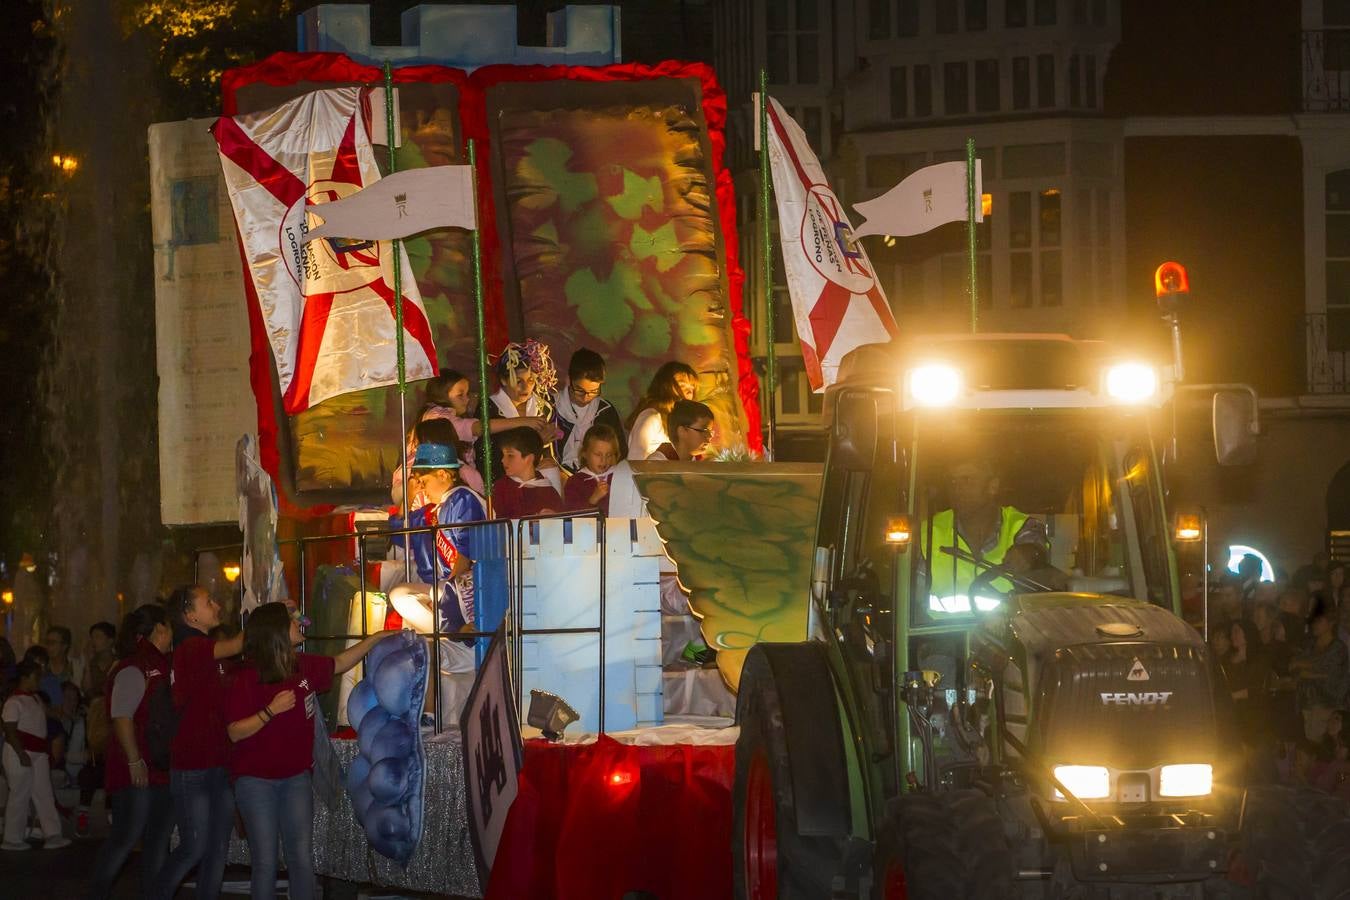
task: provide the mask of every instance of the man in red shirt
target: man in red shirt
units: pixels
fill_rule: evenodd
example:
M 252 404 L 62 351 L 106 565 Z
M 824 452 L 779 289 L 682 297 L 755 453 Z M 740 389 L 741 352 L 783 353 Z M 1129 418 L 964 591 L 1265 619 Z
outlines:
M 163 866 L 150 893 L 151 900 L 168 900 L 195 866 L 197 870 L 195 897 L 213 900 L 218 895 L 223 876 L 234 813 L 234 803 L 227 770 L 229 745 L 224 718 L 224 661 L 242 652 L 243 632 L 231 638 L 214 640 L 207 635 L 221 623 L 221 605 L 201 586 L 193 585 L 176 588 L 166 605 L 174 627 L 175 647 L 173 655 L 172 688 L 174 707 L 180 717 L 171 747 L 170 787 L 180 842 Z

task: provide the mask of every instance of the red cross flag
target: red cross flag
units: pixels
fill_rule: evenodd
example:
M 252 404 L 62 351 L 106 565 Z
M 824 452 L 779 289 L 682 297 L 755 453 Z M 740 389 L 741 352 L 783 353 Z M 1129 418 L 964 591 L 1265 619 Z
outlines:
M 291 415 L 342 393 L 397 383 L 392 244 L 382 241 L 319 240 L 306 244 L 304 235 L 319 222 L 308 209 L 345 198 L 380 179 L 372 145 L 373 89 L 354 87 L 311 92 L 267 111 L 217 119 L 213 127 L 246 263 L 246 285 L 260 308 L 275 362 L 285 411 Z M 435 376 L 436 348 L 407 255 L 400 255 L 407 381 Z
M 852 241 L 852 228 L 802 130 L 776 100 L 769 99 L 769 151 L 786 275 L 806 371 L 813 391 L 819 392 L 836 380 L 839 364 L 844 355 L 860 345 L 887 341 L 898 333 L 894 317 L 864 249 Z

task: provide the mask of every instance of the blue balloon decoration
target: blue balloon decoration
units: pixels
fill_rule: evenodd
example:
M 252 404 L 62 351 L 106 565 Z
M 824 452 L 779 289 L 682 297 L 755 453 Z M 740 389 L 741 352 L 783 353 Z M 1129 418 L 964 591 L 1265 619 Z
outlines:
M 367 657 L 365 674 L 348 699 L 348 718 L 356 730 L 359 755 L 351 763 L 345 781 L 357 817 L 373 850 L 406 866 L 418 844 L 422 832 L 425 760 L 419 728 L 429 669 L 427 641 L 408 631 L 382 639 Z
M 349 696 L 347 706 L 348 721 L 354 729 L 359 729 L 362 720 L 367 712 L 378 704 L 378 700 L 370 683 L 364 679 L 355 686 Z
M 370 770 L 368 783 L 371 794 L 380 802 L 392 802 L 400 799 L 407 790 L 408 768 L 406 757 L 391 756 L 377 762 Z
M 369 712 L 363 720 L 364 728 L 357 728 L 358 742 L 358 749 L 372 765 L 374 761 L 371 757 L 372 745 L 382 729 L 392 718 L 391 714 L 382 708 L 377 707 Z
M 406 710 L 419 674 L 416 662 L 408 649 L 387 655 L 373 674 L 373 686 L 381 706 L 396 715 Z

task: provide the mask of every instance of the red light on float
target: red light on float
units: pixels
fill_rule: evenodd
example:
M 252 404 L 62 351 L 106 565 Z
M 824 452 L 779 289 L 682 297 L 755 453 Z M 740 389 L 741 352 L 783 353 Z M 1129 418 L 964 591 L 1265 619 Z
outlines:
M 1155 272 L 1155 294 L 1159 299 L 1173 295 L 1190 293 L 1187 273 L 1185 267 L 1176 261 L 1168 261 L 1159 266 Z
M 611 787 L 618 787 L 631 784 L 633 780 L 633 776 L 630 771 L 623 769 L 616 769 L 608 773 L 605 779 L 605 783 Z

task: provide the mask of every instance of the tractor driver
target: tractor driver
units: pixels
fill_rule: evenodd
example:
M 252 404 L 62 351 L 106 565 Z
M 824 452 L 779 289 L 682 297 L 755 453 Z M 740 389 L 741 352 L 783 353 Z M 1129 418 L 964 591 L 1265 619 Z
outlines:
M 1013 507 L 998 505 L 999 479 L 987 455 L 960 456 L 948 469 L 948 494 L 952 507 L 938 512 L 923 527 L 921 536 L 924 555 L 930 567 L 930 611 L 938 613 L 963 613 L 971 611 L 970 587 L 990 566 L 1002 566 L 1010 550 L 1017 545 L 1033 545 L 1043 549 L 1048 544 L 1044 522 Z M 978 579 L 991 588 L 975 597 L 974 608 L 986 612 L 997 607 L 1003 594 L 1013 588 L 1005 578 Z M 1008 560 L 1010 568 L 1017 568 L 1018 553 Z M 955 548 L 956 552 L 944 552 L 944 548 Z M 929 553 L 930 542 L 937 551 Z

